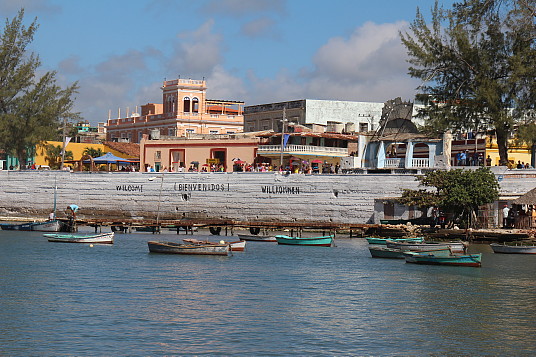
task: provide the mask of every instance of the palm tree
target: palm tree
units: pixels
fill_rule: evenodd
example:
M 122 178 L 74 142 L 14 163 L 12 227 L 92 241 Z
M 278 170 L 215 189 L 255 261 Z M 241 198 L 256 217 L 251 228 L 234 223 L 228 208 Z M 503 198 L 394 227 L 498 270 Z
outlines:
M 101 148 L 96 149 L 91 147 L 86 147 L 83 152 L 84 157 L 86 155 L 92 156 L 90 157 L 94 158 L 99 157 L 104 155 L 104 153 Z
M 46 153 L 45 160 L 48 161 L 49 165 L 51 169 L 59 169 L 61 164 L 62 150 L 62 146 L 60 145 L 47 144 L 45 148 Z M 65 150 L 65 160 L 73 160 L 73 152 L 69 150 Z

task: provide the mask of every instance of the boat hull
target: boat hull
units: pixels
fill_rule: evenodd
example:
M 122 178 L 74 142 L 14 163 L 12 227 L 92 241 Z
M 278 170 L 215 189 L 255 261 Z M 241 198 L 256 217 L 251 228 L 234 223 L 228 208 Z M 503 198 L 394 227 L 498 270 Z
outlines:
M 434 265 L 464 266 L 471 267 L 481 267 L 481 258 L 482 254 L 458 255 L 440 256 L 436 255 L 417 252 L 405 252 L 404 256 L 407 263 Z
M 231 249 L 229 244 L 183 244 L 172 242 L 165 242 L 149 241 L 148 244 L 149 251 L 152 253 L 175 254 L 192 255 L 227 255 L 231 254 Z
M 517 245 L 519 246 L 511 245 L 506 245 L 494 243 L 490 244 L 490 245 L 494 253 L 507 254 L 536 254 L 536 246 L 532 245 L 533 246 L 529 246 Z
M 319 246 L 328 247 L 332 246 L 333 242 L 333 236 L 313 237 L 310 238 L 292 237 L 284 235 L 275 235 L 278 244 L 285 245 L 289 245 L 312 246 Z
M 48 240 L 49 242 L 72 243 L 88 243 L 109 244 L 113 244 L 114 235 L 114 232 L 99 234 L 87 235 L 65 234 L 43 234 Z
M 241 234 L 237 234 L 240 240 L 249 241 L 269 242 L 277 242 L 275 236 L 263 236 L 253 235 Z
M 417 238 L 383 238 L 371 237 L 367 237 L 366 239 L 369 244 L 386 245 L 387 240 L 395 242 L 406 242 L 419 243 L 424 241 L 425 240 L 421 237 Z
M 375 246 L 370 246 L 369 250 L 373 258 L 397 258 L 404 259 L 404 251 L 396 248 L 390 248 L 380 245 Z M 437 256 L 448 256 L 452 254 L 449 248 L 444 248 L 438 247 L 440 248 L 436 248 L 424 251 L 420 251 L 419 253 L 433 254 Z
M 439 242 L 417 243 L 410 243 L 386 241 L 386 246 L 389 248 L 395 248 L 399 249 L 403 251 L 426 251 L 441 248 L 449 248 L 452 253 L 465 253 L 466 249 L 465 243 L 461 242 Z
M 61 232 L 61 222 L 58 220 L 51 220 L 53 221 L 37 222 L 31 222 L 20 224 L 0 224 L 0 228 L 3 230 L 34 231 L 53 232 Z

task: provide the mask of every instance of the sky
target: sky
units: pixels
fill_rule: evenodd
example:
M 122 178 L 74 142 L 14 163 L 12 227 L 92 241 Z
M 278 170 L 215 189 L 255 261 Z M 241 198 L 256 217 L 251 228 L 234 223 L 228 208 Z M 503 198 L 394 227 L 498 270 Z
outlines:
M 407 56 L 398 33 L 405 30 L 414 19 L 418 7 L 428 18 L 434 1 L 426 0 L 215 0 L 0 0 L 0 13 L 3 17 L 2 30 L 7 19 L 12 19 L 22 6 L 25 11 L 25 22 L 28 26 L 35 18 L 40 26 L 29 49 L 41 59 L 40 72 L 56 71 L 58 84 L 65 87 L 77 81 L 80 88 L 75 99 L 75 110 L 91 123 L 105 122 L 109 117 L 117 118 L 120 107 L 122 117 L 145 103 L 162 103 L 162 81 L 180 78 L 203 79 L 207 81 L 207 99 L 244 101 L 248 105 L 303 99 L 315 99 L 383 102 L 397 97 L 413 101 L 419 82 L 407 75 Z M 450 7 L 455 0 L 438 0 L 446 7 Z

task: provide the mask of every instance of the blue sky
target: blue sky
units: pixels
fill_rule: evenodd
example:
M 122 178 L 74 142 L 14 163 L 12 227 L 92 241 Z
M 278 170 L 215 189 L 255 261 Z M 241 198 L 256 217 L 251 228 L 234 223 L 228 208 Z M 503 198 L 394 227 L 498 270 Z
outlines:
M 58 81 L 65 86 L 78 80 L 80 87 L 76 100 L 76 110 L 92 123 L 106 120 L 111 109 L 113 119 L 120 108 L 123 115 L 128 107 L 131 113 L 137 106 L 151 102 L 162 103 L 160 87 L 164 79 L 187 78 L 208 80 L 207 97 L 211 99 L 240 100 L 249 105 L 299 99 L 323 99 L 384 102 L 397 96 L 412 100 L 418 83 L 407 75 L 406 50 L 401 46 L 398 34 L 414 19 L 417 6 L 428 16 L 433 0 L 330 0 L 195 0 L 0 0 L 0 12 L 4 19 L 14 17 L 21 6 L 25 8 L 27 25 L 36 17 L 40 26 L 31 48 L 42 59 L 41 71 L 56 70 Z M 448 7 L 453 1 L 439 1 Z

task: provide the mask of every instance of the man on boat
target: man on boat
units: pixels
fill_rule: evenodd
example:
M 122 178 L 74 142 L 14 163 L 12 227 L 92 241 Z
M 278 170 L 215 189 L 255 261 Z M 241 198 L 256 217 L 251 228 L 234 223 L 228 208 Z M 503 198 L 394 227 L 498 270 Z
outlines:
M 68 229 L 71 233 L 76 231 L 76 225 L 75 227 L 76 221 L 76 212 L 77 212 L 79 208 L 80 207 L 74 204 L 72 204 L 66 207 L 66 214 L 69 221 L 68 224 Z

